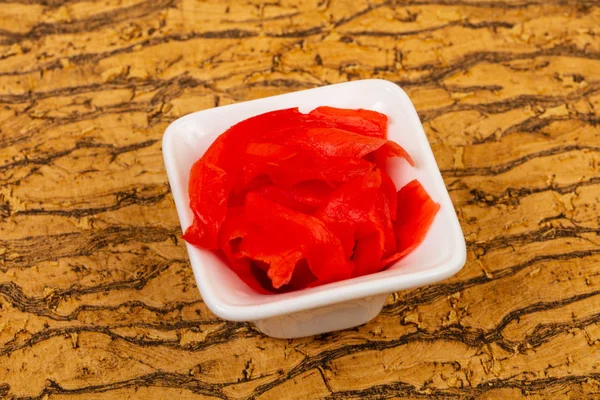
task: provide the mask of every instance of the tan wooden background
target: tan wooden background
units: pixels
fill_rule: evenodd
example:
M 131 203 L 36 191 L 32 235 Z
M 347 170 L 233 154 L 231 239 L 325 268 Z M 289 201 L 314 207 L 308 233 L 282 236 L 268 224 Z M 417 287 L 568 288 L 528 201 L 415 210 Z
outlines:
M 600 398 L 600 5 L 598 1 L 520 0 L 316 0 L 312 1 L 82 0 L 0 0 L 0 398 L 15 399 L 390 399 Z M 436 285 L 394 294 L 379 317 L 361 328 L 306 339 L 283 341 L 263 337 L 248 324 L 223 322 L 208 311 L 195 288 L 162 162 L 160 137 L 170 121 L 195 110 L 338 82 L 374 77 L 392 80 L 405 88 L 417 107 L 460 218 L 468 245 L 468 263 L 456 277 Z

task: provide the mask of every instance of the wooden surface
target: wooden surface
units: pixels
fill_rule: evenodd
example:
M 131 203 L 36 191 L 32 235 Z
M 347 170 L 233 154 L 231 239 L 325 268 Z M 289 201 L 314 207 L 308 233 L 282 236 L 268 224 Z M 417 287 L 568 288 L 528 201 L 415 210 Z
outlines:
M 600 8 L 597 1 L 517 0 L 277 1 L 113 0 L 0 0 L 0 399 L 166 399 L 229 398 L 233 399 L 528 398 L 600 399 Z M 306 339 L 285 341 L 266 338 L 246 323 L 226 323 L 210 313 L 198 294 L 184 248 L 161 157 L 161 135 L 170 121 L 196 110 L 343 81 L 376 77 L 399 82 L 415 103 L 458 212 L 468 245 L 468 263 L 456 277 L 432 286 L 394 294 L 379 317 L 361 328 Z

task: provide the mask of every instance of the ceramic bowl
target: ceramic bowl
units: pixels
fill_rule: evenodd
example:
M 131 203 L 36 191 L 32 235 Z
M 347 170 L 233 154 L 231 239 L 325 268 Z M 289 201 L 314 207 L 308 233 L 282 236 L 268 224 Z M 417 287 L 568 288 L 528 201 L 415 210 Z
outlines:
M 297 107 L 303 112 L 308 112 L 316 107 L 324 105 L 346 108 L 361 108 L 374 110 L 387 114 L 389 118 L 389 139 L 397 142 L 409 152 L 416 165 L 412 168 L 402 159 L 389 160 L 388 170 L 398 189 L 416 177 L 435 201 L 440 203 L 441 207 L 423 243 L 409 255 L 385 271 L 322 286 L 289 293 L 268 295 L 256 293 L 246 285 L 214 253 L 186 244 L 197 285 L 206 304 L 217 316 L 230 321 L 252 321 L 258 330 L 272 337 L 291 338 L 307 336 L 354 327 L 368 322 L 380 312 L 389 294 L 401 290 L 427 285 L 450 277 L 463 267 L 466 257 L 465 241 L 454 209 L 420 121 L 413 105 L 404 91 L 393 83 L 382 80 L 364 80 L 338 84 L 225 106 L 192 113 L 173 122 L 165 131 L 162 147 L 166 169 L 182 229 L 191 225 L 193 218 L 188 199 L 188 182 L 190 168 L 202 155 L 217 136 L 234 124 L 255 115 L 278 109 Z

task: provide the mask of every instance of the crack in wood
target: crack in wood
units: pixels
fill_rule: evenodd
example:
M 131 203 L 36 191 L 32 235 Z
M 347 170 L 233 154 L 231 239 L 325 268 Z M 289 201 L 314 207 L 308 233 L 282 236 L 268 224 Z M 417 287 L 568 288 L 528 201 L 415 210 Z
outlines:
M 600 151 L 600 147 L 574 144 L 576 145 L 568 145 L 560 146 L 528 154 L 505 163 L 487 167 L 474 167 L 458 169 L 448 169 L 440 171 L 446 177 L 456 177 L 479 176 L 492 176 L 502 174 L 520 166 L 526 162 L 544 157 L 548 157 L 575 151 L 587 151 L 596 152 Z
M 0 271 L 5 271 L 11 268 L 30 268 L 40 262 L 57 260 L 66 257 L 86 256 L 106 247 L 122 244 L 133 241 L 141 243 L 150 243 L 163 242 L 168 240 L 176 243 L 180 231 L 179 228 L 169 229 L 158 227 L 149 227 L 137 226 L 133 227 L 121 226 L 111 226 L 106 228 L 89 231 L 25 237 L 20 239 L 10 240 L 0 240 L 0 248 L 6 249 L 0 257 L 3 262 Z
M 89 32 L 127 20 L 144 17 L 158 12 L 175 4 L 175 0 L 147 0 L 131 6 L 97 14 L 85 19 L 68 22 L 50 23 L 41 23 L 34 26 L 32 30 L 24 34 L 5 32 L 1 35 L 6 37 L 4 40 L 0 39 L 0 44 L 11 44 L 20 42 L 26 40 L 32 40 L 39 39 L 52 34 L 72 34 L 84 32 Z
M 57 209 L 35 208 L 29 208 L 25 210 L 19 210 L 13 213 L 14 216 L 24 215 L 56 215 L 66 217 L 80 218 L 118 210 L 122 208 L 134 205 L 141 206 L 150 206 L 160 202 L 170 193 L 169 185 L 151 185 L 153 186 L 139 187 L 111 193 L 110 196 L 115 198 L 114 204 L 98 207 L 94 207 L 67 209 L 63 207 Z M 155 189 L 162 189 L 157 194 Z M 11 216 L 10 211 L 5 217 Z
M 571 184 L 565 185 L 555 185 L 536 187 L 506 188 L 502 192 L 497 194 L 491 193 L 475 188 L 468 190 L 474 199 L 469 200 L 468 204 L 478 204 L 492 207 L 500 205 L 508 205 L 515 206 L 519 205 L 521 200 L 526 197 L 531 195 L 548 191 L 564 194 L 576 192 L 580 188 L 597 185 L 600 184 L 600 177 L 595 176 L 588 179 Z

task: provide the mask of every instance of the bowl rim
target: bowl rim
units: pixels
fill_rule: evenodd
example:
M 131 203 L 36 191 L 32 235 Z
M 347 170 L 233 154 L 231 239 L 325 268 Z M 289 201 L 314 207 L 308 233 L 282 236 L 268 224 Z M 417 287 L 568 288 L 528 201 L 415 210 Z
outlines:
M 351 85 L 372 85 L 378 88 L 393 91 L 409 115 L 413 126 L 417 128 L 416 134 L 425 140 L 423 156 L 430 158 L 435 166 L 432 178 L 438 181 L 438 187 L 444 187 L 438 193 L 441 197 L 440 201 L 452 207 L 451 226 L 445 227 L 456 242 L 451 256 L 439 265 L 426 270 L 396 275 L 376 277 L 383 272 L 370 275 L 371 279 L 359 282 L 354 278 L 296 292 L 293 298 L 278 298 L 279 294 L 267 295 L 274 300 L 263 304 L 237 305 L 224 302 L 215 293 L 215 285 L 200 277 L 204 261 L 200 260 L 200 254 L 207 251 L 185 243 L 196 282 L 203 299 L 210 310 L 219 317 L 233 321 L 251 321 L 275 317 L 317 308 L 325 307 L 332 304 L 428 285 L 450 277 L 459 271 L 466 263 L 466 244 L 460 224 L 424 130 L 413 103 L 403 89 L 392 82 L 379 79 L 367 79 L 335 84 L 253 100 L 219 107 L 220 109 L 241 108 L 251 103 L 272 101 L 282 97 L 294 96 L 302 93 L 329 90 Z M 176 170 L 177 158 L 174 154 L 171 136 L 175 135 L 179 125 L 195 118 L 201 113 L 207 113 L 216 108 L 211 108 L 192 113 L 179 118 L 171 123 L 166 129 L 162 141 L 162 151 L 169 182 L 182 229 L 184 224 L 182 207 L 189 207 L 187 198 L 182 199 L 174 183 L 180 179 Z

